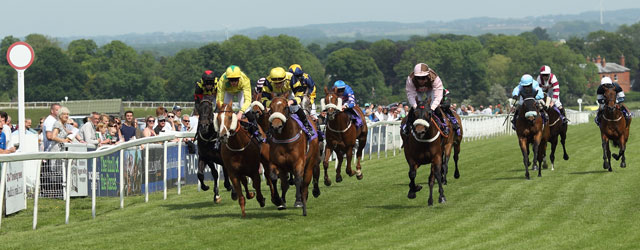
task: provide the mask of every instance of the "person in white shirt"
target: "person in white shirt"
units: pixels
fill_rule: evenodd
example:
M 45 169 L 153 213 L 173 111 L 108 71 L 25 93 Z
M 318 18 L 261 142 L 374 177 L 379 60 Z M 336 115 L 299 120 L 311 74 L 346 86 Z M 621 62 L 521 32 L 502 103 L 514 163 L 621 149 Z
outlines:
M 44 146 L 43 144 L 45 150 L 49 148 L 51 141 L 56 135 L 52 134 L 53 130 L 54 124 L 57 120 L 58 114 L 61 106 L 58 104 L 52 104 L 50 108 L 50 113 L 45 120 L 42 127 L 44 132 L 43 141 Z

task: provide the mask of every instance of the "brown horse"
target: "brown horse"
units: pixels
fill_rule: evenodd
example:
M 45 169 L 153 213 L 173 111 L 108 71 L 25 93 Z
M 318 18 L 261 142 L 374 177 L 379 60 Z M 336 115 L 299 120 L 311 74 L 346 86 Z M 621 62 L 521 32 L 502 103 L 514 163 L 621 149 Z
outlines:
M 307 214 L 306 207 L 308 195 L 308 187 L 313 177 L 313 196 L 317 198 L 320 194 L 318 183 L 319 175 L 319 159 L 318 138 L 308 141 L 306 134 L 302 130 L 300 126 L 291 116 L 287 98 L 288 93 L 281 97 L 277 96 L 273 97 L 269 109 L 269 114 L 270 128 L 272 137 L 269 141 L 270 147 L 270 161 L 267 170 L 268 175 L 272 183 L 272 201 L 280 210 L 286 208 L 286 193 L 289 187 L 289 183 L 286 183 L 288 173 L 292 172 L 295 176 L 296 198 L 295 207 L 302 207 L 304 217 Z M 282 196 L 278 198 L 277 188 L 276 188 L 278 177 L 281 181 Z M 315 128 L 315 123 L 311 125 Z
M 519 114 L 516 121 L 516 132 L 523 157 L 523 161 L 525 169 L 525 175 L 526 179 L 530 179 L 528 167 L 531 164 L 529 160 L 529 145 L 532 144 L 533 148 L 533 170 L 538 170 L 538 177 L 541 177 L 541 170 L 538 166 L 544 158 L 546 146 L 546 138 L 548 138 L 548 127 L 542 117 L 543 114 L 540 112 L 536 106 L 535 92 L 531 87 L 523 89 L 520 94 L 524 100 L 522 105 L 519 108 Z M 545 126 L 546 128 L 546 137 L 545 134 Z
M 416 198 L 416 193 L 422 189 L 422 186 L 414 184 L 417 173 L 417 169 L 422 165 L 427 164 L 431 164 L 431 172 L 429 178 L 429 182 L 430 192 L 428 202 L 429 207 L 433 205 L 433 187 L 437 179 L 439 187 L 439 202 L 442 203 L 446 202 L 443 187 L 442 173 L 443 149 L 442 145 L 444 141 L 443 134 L 439 129 L 437 124 L 433 119 L 433 115 L 429 107 L 425 105 L 431 102 L 419 102 L 417 108 L 408 113 L 416 118 L 410 135 L 401 134 L 403 142 L 404 152 L 405 157 L 409 166 L 409 171 L 408 175 L 410 179 L 408 197 L 410 199 Z M 402 122 L 407 127 L 406 121 L 405 117 Z
M 335 94 L 335 88 L 330 91 L 325 87 L 326 96 L 321 101 L 321 109 L 327 112 L 327 120 L 325 125 L 326 133 L 326 143 L 324 151 L 325 153 L 323 161 L 324 173 L 324 184 L 330 187 L 331 183 L 327 173 L 329 163 L 329 159 L 332 153 L 332 150 L 336 152 L 338 162 L 338 166 L 336 170 L 336 182 L 342 182 L 341 170 L 341 166 L 343 159 L 343 155 L 346 154 L 347 161 L 346 168 L 346 173 L 350 176 L 356 175 L 357 179 L 361 180 L 363 176 L 360 163 L 363 150 L 366 144 L 368 129 L 362 112 L 357 104 L 353 108 L 362 120 L 363 126 L 358 129 L 352 122 L 351 114 L 342 111 L 342 99 Z M 356 170 L 354 173 L 351 167 L 353 154 L 353 150 L 358 139 L 356 157 Z
M 195 107 L 199 115 L 199 120 L 196 135 L 198 154 L 198 171 L 197 176 L 200 182 L 200 188 L 205 191 L 209 190 L 210 187 L 205 184 L 204 179 L 204 172 L 206 165 L 210 168 L 214 183 L 214 195 L 213 199 L 215 203 L 221 203 L 221 196 L 219 195 L 218 180 L 218 171 L 215 169 L 214 164 L 218 164 L 223 166 L 223 161 L 219 150 L 215 150 L 215 144 L 217 143 L 218 137 L 217 133 L 214 128 L 213 115 L 214 114 L 212 101 L 206 99 L 203 100 Z M 228 175 L 223 167 L 224 185 L 227 190 L 231 190 Z
M 604 95 L 605 99 L 605 106 L 600 121 L 600 128 L 602 141 L 603 155 L 603 168 L 612 171 L 611 164 L 611 153 L 609 143 L 610 139 L 614 147 L 619 147 L 619 154 L 613 154 L 614 159 L 617 160 L 621 159 L 620 167 L 625 169 L 626 165 L 625 157 L 626 143 L 629 137 L 629 128 L 631 121 L 631 117 L 627 120 L 621 110 L 621 105 L 616 103 L 616 90 L 612 87 L 606 87 Z
M 569 157 L 566 151 L 565 143 L 568 124 L 562 122 L 562 118 L 559 111 L 553 107 L 546 108 L 549 118 L 549 134 L 548 141 L 551 145 L 551 151 L 549 156 L 551 163 L 551 170 L 554 170 L 555 152 L 558 142 L 558 136 L 560 136 L 560 141 L 562 145 L 563 149 L 563 159 L 568 161 Z M 546 159 L 544 163 L 546 166 Z
M 259 170 L 261 162 L 266 167 L 268 164 L 269 145 L 262 145 L 250 136 L 249 132 L 242 127 L 238 119 L 232 109 L 232 102 L 225 104 L 217 104 L 217 112 L 214 119 L 214 125 L 219 134 L 222 145 L 221 148 L 221 155 L 226 169 L 237 195 L 232 197 L 235 201 L 237 198 L 242 212 L 242 217 L 246 217 L 245 210 L 245 198 L 242 193 L 242 188 L 241 184 L 245 186 L 246 195 L 248 199 L 252 199 L 255 195 L 247 189 L 247 177 L 251 177 L 253 186 L 257 194 L 257 200 L 262 208 L 265 204 L 265 200 L 262 194 L 260 185 L 261 181 Z
M 443 184 L 446 185 L 447 181 L 446 177 L 448 173 L 448 166 L 451 154 L 452 147 L 454 151 L 453 160 L 454 158 L 455 167 L 454 178 L 458 179 L 460 176 L 458 165 L 459 156 L 461 143 L 463 138 L 463 129 L 461 119 L 459 115 L 455 112 L 451 112 L 459 124 L 460 130 L 460 135 L 458 135 L 456 131 L 453 130 L 453 127 L 451 122 L 446 115 L 443 115 L 443 119 L 446 121 L 447 127 L 449 131 L 448 136 L 443 139 L 443 153 L 442 174 Z M 442 109 L 440 106 L 438 109 Z

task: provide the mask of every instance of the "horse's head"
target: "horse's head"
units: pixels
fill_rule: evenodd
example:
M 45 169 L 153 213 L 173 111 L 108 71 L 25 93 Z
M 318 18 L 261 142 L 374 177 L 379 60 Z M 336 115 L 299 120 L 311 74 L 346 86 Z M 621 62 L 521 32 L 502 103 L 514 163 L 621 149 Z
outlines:
M 274 96 L 269 106 L 269 120 L 272 129 L 278 133 L 281 133 L 283 128 L 287 121 L 287 117 L 289 117 L 288 98 L 287 100 L 288 94 L 287 92 L 284 96 Z
M 523 99 L 523 102 L 520 108 L 520 114 L 524 116 L 528 121 L 533 122 L 537 118 L 539 114 L 536 105 L 536 100 L 535 98 L 536 92 L 531 85 L 522 88 L 520 95 Z
M 258 92 L 254 93 L 256 94 L 253 94 L 252 102 L 249 109 L 249 112 L 253 113 L 255 116 L 255 117 L 259 117 L 265 112 L 265 108 L 263 104 L 261 102 L 262 93 Z
M 417 103 L 417 107 L 413 109 L 413 111 L 408 115 L 412 115 L 415 118 L 413 124 L 412 124 L 416 134 L 421 137 L 425 135 L 429 129 L 431 125 L 429 122 L 433 115 L 429 105 L 430 101 L 421 101 Z
M 327 118 L 332 121 L 335 117 L 337 112 L 342 111 L 342 98 L 341 98 L 334 92 L 335 88 L 330 91 L 328 90 L 326 86 L 325 87 L 325 91 L 326 95 L 325 98 L 321 99 L 321 107 L 322 111 L 326 111 L 327 113 Z
M 229 137 L 234 135 L 237 131 L 238 127 L 238 119 L 236 115 L 232 109 L 232 101 L 221 105 L 219 103 L 217 108 L 218 112 L 214 116 L 214 126 L 216 130 L 221 138 L 222 142 L 226 143 Z
M 210 128 L 210 125 L 214 124 L 213 123 L 213 105 L 212 101 L 207 99 L 203 99 L 203 100 L 199 102 L 199 104 L 195 107 L 199 116 L 198 126 L 200 130 L 204 132 L 208 132 Z
M 614 111 L 616 108 L 616 100 L 617 94 L 615 90 L 615 88 L 613 84 L 604 84 L 603 86 L 605 90 L 604 94 L 605 100 L 605 108 L 609 111 Z

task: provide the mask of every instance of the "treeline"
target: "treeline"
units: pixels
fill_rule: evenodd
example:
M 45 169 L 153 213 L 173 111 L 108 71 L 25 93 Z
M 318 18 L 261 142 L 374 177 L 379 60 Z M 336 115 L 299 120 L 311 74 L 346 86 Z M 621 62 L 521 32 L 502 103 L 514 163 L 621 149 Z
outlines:
M 319 86 L 319 95 L 323 94 L 322 87 L 341 79 L 352 85 L 360 103 L 370 102 L 382 104 L 405 100 L 404 86 L 406 77 L 417 62 L 425 62 L 435 69 L 449 90 L 454 101 L 476 105 L 502 103 L 524 73 L 536 75 L 541 65 L 549 65 L 560 81 L 563 103 L 574 103 L 577 98 L 593 100 L 595 83 L 599 82 L 596 65 L 586 61 L 587 57 L 603 56 L 610 62 L 617 62 L 622 54 L 626 59 L 626 67 L 630 68 L 632 79 L 638 79 L 640 68 L 640 22 L 629 26 L 621 25 L 616 32 L 597 31 L 583 38 L 573 37 L 565 43 L 553 41 L 544 29 L 538 28 L 516 36 L 488 34 L 477 36 L 442 34 L 426 36 L 415 36 L 405 41 L 380 40 L 373 42 L 360 41 L 331 43 L 325 46 L 314 44 L 303 46 L 297 38 L 283 35 L 273 37 L 265 36 L 254 39 L 238 35 L 219 43 L 210 43 L 198 48 L 180 50 L 176 55 L 167 57 L 156 56 L 150 51 L 139 52 L 118 40 L 99 47 L 93 40 L 73 40 L 64 50 L 56 40 L 39 34 L 28 35 L 24 40 L 35 49 L 36 59 L 25 75 L 26 101 L 58 101 L 68 96 L 70 100 L 86 99 L 119 98 L 126 100 L 174 100 L 187 101 L 192 99 L 195 82 L 206 68 L 220 74 L 230 64 L 241 66 L 254 83 L 258 78 L 266 76 L 271 68 L 278 66 L 286 67 L 294 63 L 300 64 Z M 15 72 L 5 60 L 0 60 L 0 101 L 15 100 L 17 95 L 17 81 Z M 0 45 L 0 54 L 5 55 L 8 47 L 19 39 L 7 35 Z

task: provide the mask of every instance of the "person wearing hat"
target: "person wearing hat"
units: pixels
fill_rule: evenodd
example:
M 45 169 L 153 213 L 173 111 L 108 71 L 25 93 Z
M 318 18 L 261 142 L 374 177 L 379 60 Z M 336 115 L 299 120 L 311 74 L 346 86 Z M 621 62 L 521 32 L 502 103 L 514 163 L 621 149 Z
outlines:
M 413 70 L 406 79 L 406 85 L 405 87 L 407 98 L 410 108 L 405 125 L 402 130 L 403 134 L 408 135 L 412 129 L 413 123 L 416 119 L 413 115 L 413 111 L 417 106 L 417 101 L 432 99 L 427 112 L 434 112 L 442 103 L 445 92 L 441 78 L 425 63 L 419 63 L 414 66 Z M 454 117 L 452 121 L 451 119 L 452 115 L 448 115 L 449 118 L 454 126 L 454 130 L 457 130 L 457 122 Z M 447 133 L 449 129 L 442 129 L 443 133 Z M 445 114 L 439 114 L 442 119 Z M 440 112 L 436 112 L 437 116 Z
M 172 109 L 172 112 L 175 116 L 174 123 L 177 123 L 178 129 L 175 131 L 179 131 L 184 125 L 182 122 L 181 117 L 182 119 L 182 109 L 179 105 L 175 105 Z
M 302 67 L 298 64 L 293 64 L 289 67 L 288 72 L 292 73 L 294 78 L 292 82 L 294 83 L 294 88 L 299 87 L 303 89 L 304 96 L 309 102 L 303 100 L 302 104 L 302 108 L 306 110 L 310 115 L 311 111 L 312 105 L 315 101 L 316 95 L 316 87 L 314 82 L 310 76 L 302 70 Z
M 157 117 L 157 120 L 158 124 L 159 125 L 155 126 L 154 131 L 156 135 L 159 135 L 161 132 L 165 132 L 166 119 L 164 115 L 161 115 Z
M 544 94 L 543 90 L 539 87 L 539 83 L 534 80 L 532 76 L 528 74 L 524 74 L 521 78 L 520 83 L 516 86 L 512 92 L 512 96 L 513 100 L 518 99 L 517 105 L 512 107 L 512 112 L 515 111 L 512 120 L 512 129 L 516 130 L 515 129 L 515 124 L 517 119 L 518 113 L 518 109 L 517 107 L 523 104 L 524 100 L 520 94 L 521 91 L 526 88 L 532 88 L 535 93 L 536 93 L 535 98 L 538 102 L 536 102 L 537 106 L 543 106 L 544 104 L 542 99 L 544 98 Z M 540 112 L 544 115 L 546 112 Z
M 269 107 L 273 96 L 273 94 L 281 94 L 289 92 L 293 92 L 293 96 L 289 95 L 288 105 L 291 112 L 297 114 L 297 115 L 305 127 L 309 138 L 313 136 L 313 130 L 305 114 L 303 109 L 300 108 L 304 95 L 304 88 L 298 83 L 294 82 L 295 79 L 292 73 L 285 71 L 285 69 L 281 67 L 275 67 L 270 70 L 270 73 L 266 80 L 263 88 L 261 101 L 265 107 Z
M 619 104 L 622 112 L 625 116 L 625 119 L 628 120 L 631 118 L 631 113 L 628 109 L 624 103 L 625 99 L 625 95 L 624 92 L 618 83 L 613 82 L 610 77 L 605 76 L 601 79 L 601 83 L 597 90 L 597 102 L 599 103 L 599 107 L 594 122 L 600 127 L 600 117 L 602 113 L 605 103 L 605 98 L 604 96 L 606 88 L 613 88 L 616 92 L 616 104 Z
M 559 83 L 555 75 L 551 73 L 550 67 L 546 65 L 543 65 L 540 70 L 540 74 L 538 76 L 536 80 L 541 88 L 551 99 L 550 107 L 554 107 L 560 112 L 562 120 L 564 124 L 568 123 L 568 119 L 566 117 L 565 111 L 560 101 L 560 90 Z
M 210 100 L 215 101 L 216 95 L 217 94 L 216 90 L 216 86 L 218 79 L 212 70 L 206 70 L 202 75 L 201 80 L 197 81 L 196 84 L 194 96 L 195 106 L 199 104 L 201 100 L 206 99 Z
M 226 70 L 224 74 L 220 76 L 217 88 L 217 97 L 218 103 L 227 103 L 234 100 L 233 99 L 236 95 L 240 108 L 236 115 L 238 120 L 239 120 L 246 116 L 249 122 L 248 124 L 241 123 L 248 131 L 251 134 L 256 138 L 258 142 L 262 142 L 263 139 L 259 132 L 257 121 L 250 113 L 245 113 L 248 109 L 251 103 L 251 85 L 249 77 L 236 65 L 231 65 Z

